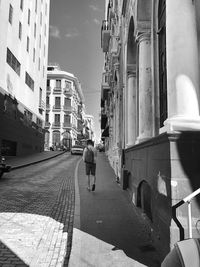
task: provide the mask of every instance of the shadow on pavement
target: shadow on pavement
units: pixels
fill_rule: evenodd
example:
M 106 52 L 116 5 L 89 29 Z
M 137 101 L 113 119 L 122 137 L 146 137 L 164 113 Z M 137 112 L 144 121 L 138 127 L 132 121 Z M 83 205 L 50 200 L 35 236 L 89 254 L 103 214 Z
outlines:
M 0 241 L 0 266 L 15 266 L 24 267 L 28 267 L 28 265 L 23 262 L 16 254 Z

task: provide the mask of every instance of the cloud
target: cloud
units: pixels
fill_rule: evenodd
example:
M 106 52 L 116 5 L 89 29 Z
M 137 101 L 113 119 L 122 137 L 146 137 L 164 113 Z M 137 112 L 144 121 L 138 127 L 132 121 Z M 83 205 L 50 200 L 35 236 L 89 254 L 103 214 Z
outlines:
M 101 24 L 99 20 L 95 18 L 94 20 L 93 20 L 95 24 L 100 25 Z
M 91 4 L 90 6 L 89 4 L 89 8 L 90 8 L 94 11 L 100 11 L 100 9 L 95 5 Z
M 49 31 L 50 37 L 57 38 L 55 39 L 60 39 L 61 38 L 60 35 L 60 31 L 58 27 L 56 26 L 50 25 L 49 27 Z
M 66 38 L 74 38 L 80 35 L 79 34 L 79 33 L 77 29 L 76 28 L 73 28 L 69 29 L 65 35 Z

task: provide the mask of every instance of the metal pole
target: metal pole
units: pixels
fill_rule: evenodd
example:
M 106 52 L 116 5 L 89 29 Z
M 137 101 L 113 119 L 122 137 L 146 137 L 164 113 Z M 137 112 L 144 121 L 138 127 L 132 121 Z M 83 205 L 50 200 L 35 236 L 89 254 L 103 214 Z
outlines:
M 188 203 L 188 230 L 189 238 L 192 238 L 192 223 L 191 208 L 191 201 L 186 202 Z

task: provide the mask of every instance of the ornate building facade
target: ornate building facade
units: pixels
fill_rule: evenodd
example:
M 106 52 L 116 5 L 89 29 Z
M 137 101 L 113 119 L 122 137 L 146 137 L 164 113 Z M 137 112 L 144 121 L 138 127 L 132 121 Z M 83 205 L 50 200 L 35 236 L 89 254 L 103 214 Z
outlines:
M 68 149 L 73 145 L 79 141 L 84 138 L 83 131 L 84 133 L 84 128 L 83 111 L 84 107 L 83 102 L 84 102 L 84 98 L 79 80 L 72 74 L 62 70 L 57 66 L 49 66 L 47 74 L 47 84 L 46 107 L 46 113 L 45 126 L 46 130 L 45 137 L 45 146 L 47 150 L 51 147 L 58 148 L 64 147 Z
M 200 1 L 174 0 L 106 0 L 105 17 L 102 23 L 101 34 L 101 46 L 105 56 L 104 71 L 102 75 L 101 98 L 101 121 L 102 137 L 104 141 L 108 157 L 119 181 L 127 191 L 132 202 L 147 214 L 157 235 L 156 242 L 163 247 L 163 258 L 175 242 L 187 236 L 187 210 L 185 206 L 179 208 L 174 212 L 175 204 L 200 187 L 199 181 L 200 171 L 198 160 L 200 156 L 200 82 Z M 193 220 L 193 235 L 199 235 L 194 225 L 198 220 L 200 205 L 199 201 L 194 199 Z

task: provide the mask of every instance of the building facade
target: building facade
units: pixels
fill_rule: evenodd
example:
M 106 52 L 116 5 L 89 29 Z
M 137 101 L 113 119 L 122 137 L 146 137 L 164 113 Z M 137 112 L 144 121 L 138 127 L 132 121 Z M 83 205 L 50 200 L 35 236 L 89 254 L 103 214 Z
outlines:
M 95 132 L 94 117 L 93 115 L 85 114 L 84 115 L 84 133 L 86 141 L 88 139 L 90 139 L 94 141 L 96 140 Z
M 84 98 L 81 87 L 80 83 L 76 77 L 72 74 L 62 70 L 57 66 L 49 66 L 47 73 L 46 107 L 45 131 L 45 148 L 48 149 L 52 147 L 57 149 L 63 147 L 69 150 L 73 144 L 77 143 L 81 139 L 83 139 L 83 126 L 84 122 L 83 118 Z
M 49 12 L 50 0 L 31 0 L 27 1 L 19 0 L 2 0 L 0 3 L 0 30 L 1 34 L 0 41 L 0 124 L 1 122 L 0 141 L 1 153 L 5 155 L 22 155 L 42 151 L 44 147 L 44 126 L 46 87 L 46 74 L 48 53 L 49 17 Z
M 200 82 L 200 1 L 174 0 L 154 0 L 150 1 L 140 0 L 106 0 L 105 17 L 102 23 L 101 36 L 101 46 L 105 56 L 104 71 L 102 75 L 101 112 L 101 123 L 102 135 L 110 162 L 123 188 L 127 190 L 132 202 L 143 210 L 149 218 L 157 237 L 154 241 L 163 249 L 163 258 L 177 240 L 187 237 L 187 205 L 179 207 L 176 211 L 176 203 L 200 187 L 199 181 L 200 171 L 198 160 L 200 152 Z M 192 213 L 193 221 L 193 235 L 198 237 L 198 232 L 194 225 L 198 222 L 200 207 L 199 199 L 194 199 Z

